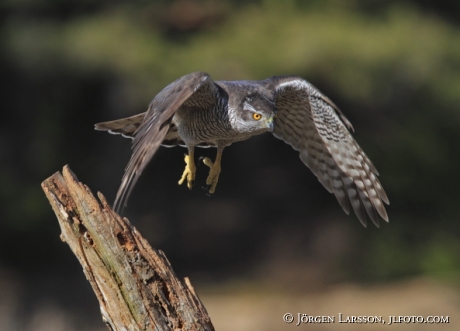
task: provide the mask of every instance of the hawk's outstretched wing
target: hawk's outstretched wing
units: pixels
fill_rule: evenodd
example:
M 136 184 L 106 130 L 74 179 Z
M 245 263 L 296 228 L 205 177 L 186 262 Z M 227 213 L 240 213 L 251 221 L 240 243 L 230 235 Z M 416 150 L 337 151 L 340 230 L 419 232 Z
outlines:
M 380 226 L 378 215 L 388 222 L 388 217 L 382 201 L 389 204 L 387 196 L 377 177 L 378 173 L 375 167 L 351 135 L 348 129 L 353 129 L 350 123 L 341 112 L 336 105 L 309 83 L 300 77 L 285 76 L 287 77 L 272 77 L 262 82 L 274 92 L 275 106 L 277 110 L 277 117 L 275 121 L 274 135 L 289 144 L 296 150 L 300 152 L 300 157 L 304 164 L 310 168 L 329 192 L 334 193 L 339 203 L 348 215 L 350 208 L 350 202 L 361 223 L 366 226 L 366 212 L 376 226 Z
M 218 90 L 214 83 L 208 74 L 201 72 L 195 72 L 182 77 L 165 87 L 151 102 L 141 124 L 133 134 L 132 155 L 130 160 L 127 166 L 114 203 L 114 208 L 117 212 L 120 211 L 120 207 L 125 207 L 130 194 L 140 175 L 163 141 L 168 130 L 172 119 L 177 110 L 183 105 L 193 108 L 211 107 L 216 101 Z M 100 124 L 96 124 L 96 128 L 103 129 Z

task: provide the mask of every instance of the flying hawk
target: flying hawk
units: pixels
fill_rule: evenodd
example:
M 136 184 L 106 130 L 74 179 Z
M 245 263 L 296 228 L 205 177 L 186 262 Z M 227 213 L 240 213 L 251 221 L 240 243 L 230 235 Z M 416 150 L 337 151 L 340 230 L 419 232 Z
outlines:
M 328 191 L 334 194 L 344 211 L 349 214 L 351 206 L 362 224 L 366 226 L 366 212 L 375 225 L 379 227 L 379 216 L 388 222 L 388 217 L 383 202 L 390 204 L 387 196 L 377 177 L 378 171 L 348 131 L 354 128 L 336 105 L 311 84 L 298 76 L 278 76 L 259 81 L 213 81 L 207 73 L 195 72 L 182 77 L 165 87 L 151 102 L 146 112 L 127 118 L 95 124 L 95 128 L 133 139 L 131 158 L 126 168 L 114 205 L 115 211 L 126 205 L 127 200 L 142 172 L 160 146 L 185 146 L 189 149 L 185 159 L 186 167 L 178 184 L 186 182 L 190 190 L 194 184 L 196 168 L 194 160 L 195 147 L 217 147 L 217 155 L 213 163 L 208 157 L 202 160 L 210 169 L 206 182 L 209 187 L 209 194 L 214 194 L 221 169 L 221 159 L 224 148 L 235 142 L 269 131 L 299 152 L 301 161 L 309 167 Z

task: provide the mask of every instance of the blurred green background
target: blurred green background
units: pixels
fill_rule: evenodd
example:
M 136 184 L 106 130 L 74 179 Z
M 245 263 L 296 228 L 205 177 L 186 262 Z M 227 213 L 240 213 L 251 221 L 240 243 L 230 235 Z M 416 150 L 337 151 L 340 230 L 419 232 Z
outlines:
M 455 294 L 445 309 L 459 312 L 460 240 L 459 203 L 460 165 L 460 2 L 453 0 L 431 1 L 363 0 L 261 1 L 225 0 L 130 1 L 60 0 L 4 0 L 0 5 L 0 72 L 1 90 L 0 157 L 0 330 L 104 330 L 96 301 L 78 263 L 66 245 L 59 240 L 59 226 L 39 184 L 67 163 L 83 183 L 113 201 L 130 153 L 130 140 L 93 130 L 94 123 L 142 113 L 156 93 L 178 77 L 194 71 L 206 71 L 216 80 L 263 79 L 273 75 L 294 74 L 306 78 L 334 101 L 354 124 L 356 139 L 376 165 L 392 205 L 387 208 L 391 223 L 364 229 L 354 215 L 345 216 L 334 197 L 326 191 L 289 146 L 267 134 L 233 145 L 224 152 L 221 178 L 215 196 L 209 199 L 199 187 L 204 184 L 208 168 L 199 167 L 196 187 L 191 191 L 176 184 L 182 173 L 185 148 L 161 149 L 137 184 L 125 214 L 153 245 L 166 253 L 179 277 L 189 276 L 211 314 L 235 288 L 263 297 L 266 292 L 309 297 L 311 293 L 330 295 L 343 284 L 355 284 L 360 290 L 375 286 L 415 286 L 445 286 Z M 265 314 L 273 320 L 263 330 L 284 328 L 281 317 L 290 306 Z M 199 149 L 197 155 L 214 157 L 215 150 Z M 381 316 L 378 306 L 372 313 Z M 225 330 L 224 322 L 215 328 Z

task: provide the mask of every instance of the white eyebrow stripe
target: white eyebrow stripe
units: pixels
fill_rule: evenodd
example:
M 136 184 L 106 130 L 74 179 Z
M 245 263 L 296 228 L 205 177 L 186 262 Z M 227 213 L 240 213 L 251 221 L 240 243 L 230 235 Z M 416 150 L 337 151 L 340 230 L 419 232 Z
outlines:
M 259 113 L 255 108 L 246 101 L 243 104 L 243 109 L 246 110 L 247 110 Z

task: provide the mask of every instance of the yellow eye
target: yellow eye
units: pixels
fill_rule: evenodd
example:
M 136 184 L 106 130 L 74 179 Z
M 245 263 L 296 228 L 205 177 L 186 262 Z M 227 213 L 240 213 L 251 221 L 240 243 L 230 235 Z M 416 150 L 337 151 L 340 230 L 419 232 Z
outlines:
M 262 116 L 261 115 L 257 113 L 253 113 L 253 119 L 257 121 L 260 120 Z

